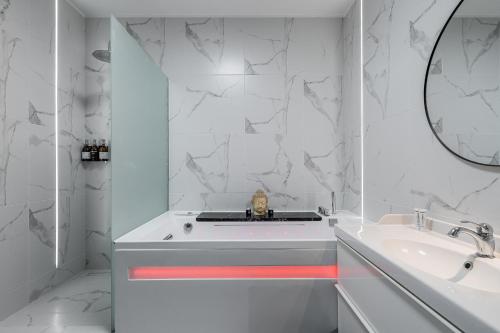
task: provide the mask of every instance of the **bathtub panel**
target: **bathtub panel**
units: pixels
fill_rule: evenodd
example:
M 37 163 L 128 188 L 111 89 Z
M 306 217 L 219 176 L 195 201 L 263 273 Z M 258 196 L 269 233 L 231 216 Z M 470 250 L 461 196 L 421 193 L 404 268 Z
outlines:
M 335 265 L 335 250 L 258 249 L 166 250 L 116 249 L 115 254 L 115 280 L 116 302 L 115 325 L 118 333 L 141 332 L 161 332 L 190 333 L 195 332 L 244 333 L 297 333 L 308 332 L 329 333 L 337 329 L 337 297 L 334 279 L 264 279 L 158 280 L 128 280 L 128 267 L 143 266 L 189 266 L 296 265 Z

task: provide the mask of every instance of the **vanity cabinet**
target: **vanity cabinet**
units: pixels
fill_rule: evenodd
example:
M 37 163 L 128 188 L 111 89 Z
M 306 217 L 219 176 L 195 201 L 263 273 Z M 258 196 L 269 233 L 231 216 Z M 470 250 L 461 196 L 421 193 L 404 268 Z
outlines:
M 370 333 L 368 323 L 362 321 L 362 315 L 357 308 L 348 297 L 345 293 L 342 288 L 337 285 L 338 293 L 338 326 L 338 332 L 342 332 L 363 333 Z
M 388 333 L 415 332 L 435 333 L 462 332 L 387 275 L 345 243 L 339 239 L 337 246 L 339 277 L 337 287 L 338 291 L 339 321 L 339 333 L 375 332 Z

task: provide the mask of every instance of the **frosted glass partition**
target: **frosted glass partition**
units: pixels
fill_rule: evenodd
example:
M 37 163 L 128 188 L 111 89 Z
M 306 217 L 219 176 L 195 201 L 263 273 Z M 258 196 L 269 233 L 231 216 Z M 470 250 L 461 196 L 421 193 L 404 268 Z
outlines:
M 112 238 L 115 239 L 166 211 L 168 206 L 168 80 L 157 66 L 117 20 L 113 16 L 111 20 L 112 70 L 112 217 Z

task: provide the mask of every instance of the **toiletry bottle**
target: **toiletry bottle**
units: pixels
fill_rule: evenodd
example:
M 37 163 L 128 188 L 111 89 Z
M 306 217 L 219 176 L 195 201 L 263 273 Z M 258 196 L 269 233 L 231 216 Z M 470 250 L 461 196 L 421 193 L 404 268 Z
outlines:
M 425 227 L 426 215 L 427 211 L 426 209 L 416 208 L 414 209 L 415 215 L 415 225 L 418 231 L 422 231 Z
M 90 140 L 86 139 L 83 147 L 81 151 L 81 160 L 83 161 L 87 161 L 91 160 L 90 154 L 90 150 L 89 141 Z
M 99 147 L 99 160 L 102 161 L 108 161 L 109 159 L 109 150 L 107 145 L 106 147 L 106 141 L 103 139 L 101 139 L 101 144 Z
M 95 139 L 94 138 L 90 151 L 90 156 L 92 161 L 99 161 L 99 152 L 97 144 Z

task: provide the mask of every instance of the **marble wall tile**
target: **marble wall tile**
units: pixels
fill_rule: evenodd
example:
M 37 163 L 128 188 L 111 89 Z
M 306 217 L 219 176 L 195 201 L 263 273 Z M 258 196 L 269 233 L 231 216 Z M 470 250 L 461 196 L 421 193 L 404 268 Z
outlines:
M 92 55 L 96 50 L 108 50 L 110 43 L 110 30 L 109 19 L 99 19 L 87 18 L 85 22 L 86 31 L 85 68 L 86 99 L 85 112 L 85 138 L 106 139 L 109 145 L 111 129 L 111 85 L 110 64 L 102 61 Z M 110 163 L 89 163 L 84 165 L 85 171 L 86 230 L 86 268 L 110 268 L 111 244 L 110 198 L 111 172 Z
M 169 89 L 169 107 L 173 109 L 170 110 L 169 119 L 170 132 L 174 137 L 178 134 L 195 133 L 226 133 L 243 134 L 243 111 L 241 106 L 244 92 L 244 86 L 245 82 L 243 77 L 232 75 L 218 75 L 216 76 L 202 76 L 188 77 L 171 82 Z
M 209 134 L 190 134 L 186 135 L 179 135 L 174 138 L 172 152 L 172 159 L 170 162 L 170 170 L 169 191 L 176 193 L 197 192 L 219 193 L 228 192 L 239 192 L 244 186 L 244 153 L 245 153 L 243 137 L 229 134 L 225 135 Z
M 351 8 L 343 20 L 343 41 L 344 45 L 342 87 L 342 93 L 343 101 L 342 106 L 343 110 L 342 115 L 342 135 L 343 139 L 342 164 L 341 172 L 342 176 L 342 184 L 339 199 L 343 208 L 361 214 L 361 175 L 362 171 L 361 158 L 361 65 L 361 21 L 360 2 L 356 1 Z
M 28 303 L 31 279 L 54 269 L 53 250 L 34 247 L 42 240 L 48 244 L 48 240 L 54 235 L 54 218 L 53 205 L 55 194 L 54 166 L 55 162 L 54 131 L 54 78 L 53 25 L 54 27 L 53 1 L 45 0 L 19 0 L 4 2 L 0 18 L 0 39 L 2 44 L 0 58 L 0 214 L 2 222 L 0 226 L 0 264 L 3 268 L 0 280 L 0 320 Z
M 83 72 L 84 30 L 83 19 L 65 1 L 61 1 L 61 31 L 62 45 L 68 45 L 60 55 L 61 108 L 58 113 L 60 119 L 61 189 L 55 188 L 54 69 L 54 2 L 47 0 L 18 0 L 5 2 L 0 17 L 0 30 L 2 49 L 0 61 L 0 212 L 2 223 L 0 227 L 0 262 L 4 276 L 0 277 L 0 318 L 3 318 L 70 276 L 64 264 L 59 270 L 55 270 L 55 191 L 59 190 L 65 202 L 69 196 L 73 201 L 71 209 L 64 208 L 61 228 L 62 242 L 67 242 L 70 249 L 63 254 L 64 261 L 72 261 L 72 275 L 82 269 L 73 264 L 75 259 L 67 258 L 66 253 L 75 257 L 84 256 L 84 241 L 69 241 L 65 233 L 71 234 L 71 239 L 84 239 L 84 231 L 75 226 L 84 226 L 84 196 L 75 195 L 84 188 L 83 175 L 80 171 L 79 161 L 80 139 L 84 129 L 84 84 L 79 73 Z M 52 281 L 44 286 L 36 285 L 40 280 Z M 71 210 L 79 216 L 71 216 Z
M 293 19 L 264 19 L 260 20 L 250 19 L 245 19 L 237 23 L 238 29 L 240 32 L 240 38 L 243 44 L 244 68 L 244 74 L 249 75 L 282 74 L 286 73 L 287 65 L 288 52 L 290 44 L 290 36 L 294 21 Z
M 261 133 L 276 133 L 287 134 L 289 124 L 288 120 L 289 110 L 285 94 L 288 82 L 287 83 L 282 75 L 273 74 L 275 75 L 249 75 L 244 77 L 245 87 L 245 97 L 241 107 L 243 108 L 244 116 L 245 133 L 250 135 Z
M 0 272 L 0 319 L 2 319 L 26 305 L 28 301 L 29 277 L 30 262 L 29 245 L 28 214 L 28 210 L 27 205 L 13 205 L 15 206 L 0 207 L 0 264 L 3 268 Z
M 322 164 L 331 179 L 328 188 L 342 186 L 333 180 L 338 177 L 328 164 L 341 158 L 338 152 L 331 159 L 319 157 L 324 154 L 330 156 L 331 146 L 339 146 L 341 138 L 343 40 L 341 19 L 247 19 L 225 18 L 134 18 L 121 20 L 125 27 L 170 79 L 170 192 L 172 196 L 171 204 L 179 207 L 182 201 L 192 198 L 193 209 L 208 196 L 224 197 L 218 193 L 245 193 L 249 196 L 259 186 L 264 186 L 287 200 L 278 199 L 276 205 L 282 207 L 289 201 L 298 201 L 304 192 L 324 191 L 326 187 L 306 186 L 303 176 L 310 176 L 309 181 L 317 182 L 310 161 L 317 158 L 316 164 Z M 87 42 L 101 40 L 101 48 L 105 48 L 109 38 L 102 29 L 99 33 L 96 27 L 107 24 L 94 20 L 87 20 Z M 304 122 L 317 127 L 314 139 L 303 134 Z M 221 202 L 212 206 L 225 207 Z M 288 174 L 295 179 L 287 181 Z M 287 197 L 287 191 L 295 192 Z M 303 208 L 306 200 L 300 200 Z M 306 148 L 312 153 L 303 153 Z
M 0 246 L 2 247 L 1 256 L 1 261 L 4 266 L 10 269 L 2 269 L 0 282 L 2 290 L 12 290 L 21 285 L 23 281 L 27 281 L 29 264 L 29 256 L 27 252 L 29 248 L 27 239 L 28 233 L 28 210 L 26 206 L 20 205 L 21 206 L 1 207 L 2 220 L 0 228 Z
M 316 19 L 294 19 L 290 30 L 290 37 L 287 55 L 287 69 L 290 74 L 308 73 L 317 75 L 342 76 L 344 66 L 343 52 L 345 45 L 343 38 L 345 19 L 324 19 L 318 18 Z
M 244 70 L 242 42 L 238 39 L 239 35 L 233 19 L 217 18 L 167 18 L 165 25 L 166 56 L 160 66 L 173 82 L 178 78 L 186 75 L 242 75 Z M 144 27 L 143 31 L 146 35 L 150 35 L 149 29 Z M 191 64 L 186 67 L 180 64 Z M 145 40 L 139 33 L 139 38 Z
M 169 78 L 170 163 L 169 168 L 170 209 L 191 210 L 243 209 L 247 206 L 254 191 L 261 187 L 270 193 L 271 205 L 277 209 L 316 209 L 319 204 L 330 207 L 330 191 L 339 192 L 339 207 L 348 202 L 352 209 L 359 207 L 360 175 L 359 158 L 350 155 L 360 153 L 359 117 L 350 114 L 359 114 L 359 93 L 359 83 L 356 79 L 356 62 L 349 59 L 359 53 L 358 11 L 352 9 L 349 21 L 338 19 L 303 19 L 283 18 L 263 19 L 241 18 L 134 18 L 120 19 L 125 27 Z M 107 49 L 109 41 L 109 22 L 104 19 L 86 19 L 87 136 L 97 132 L 103 137 L 109 137 L 110 104 L 109 65 L 98 61 L 91 55 L 94 50 Z M 87 169 L 87 209 L 89 213 L 87 223 L 87 258 L 89 267 L 102 267 L 107 261 L 110 245 L 108 208 L 104 206 L 109 200 L 109 177 L 105 169 Z M 349 102 L 344 104 L 344 91 L 349 91 Z M 346 56 L 345 44 L 350 41 L 350 52 Z M 351 79 L 345 83 L 342 76 L 349 74 Z M 349 60 L 348 68 L 343 64 Z
M 55 270 L 55 256 L 56 252 L 55 239 L 55 201 L 41 201 L 36 203 L 31 204 L 28 211 L 30 238 L 29 242 L 30 252 L 30 280 L 37 279 Z
M 28 186 L 29 182 L 28 177 L 28 141 L 27 143 L 28 130 L 26 121 L 18 120 L 8 117 L 0 119 L 0 136 L 1 134 L 0 151 L 0 206 L 16 205 L 26 203 L 28 198 Z
M 110 214 L 111 196 L 109 166 L 105 166 L 98 164 L 91 164 L 86 167 L 86 181 L 85 190 L 86 212 L 86 268 L 90 267 L 99 269 L 104 268 L 109 268 L 111 259 L 111 233 Z
M 270 201 L 270 205 L 278 209 L 290 209 L 297 208 L 303 204 L 302 195 L 305 191 L 304 186 L 304 180 L 305 172 L 304 167 L 303 152 L 297 148 L 301 147 L 300 140 L 292 136 L 287 136 L 278 134 L 263 134 L 253 135 L 251 140 L 248 140 L 247 145 L 246 157 L 247 163 L 246 174 L 248 193 L 249 198 L 257 189 L 261 189 L 269 193 Z
M 414 207 L 423 207 L 429 209 L 431 214 L 455 222 L 459 219 L 466 218 L 491 223 L 498 228 L 498 206 L 494 203 L 500 195 L 499 173 L 498 169 L 473 165 L 460 160 L 448 152 L 435 138 L 426 120 L 422 93 L 427 63 L 430 52 L 440 30 L 457 3 L 453 0 L 416 2 L 404 0 L 376 0 L 365 3 L 364 17 L 365 35 L 364 73 L 365 97 L 365 215 L 375 220 L 389 212 L 411 212 Z
M 54 132 L 53 121 L 50 126 L 36 123 L 32 123 L 28 124 L 30 133 L 28 140 L 29 148 L 29 199 L 32 202 L 47 200 L 55 200 L 55 155 Z
M 59 130 L 58 134 L 59 138 L 59 239 L 58 249 L 60 271 L 69 271 L 76 273 L 84 268 L 85 258 L 85 231 L 86 215 L 85 192 L 85 171 L 80 158 L 80 154 L 85 134 L 86 113 L 85 72 L 85 19 L 70 5 L 65 1 L 61 1 L 59 11 L 59 39 L 60 43 L 59 62 L 59 107 L 58 112 Z M 47 275 L 51 276 L 49 286 L 58 283 L 57 276 L 59 272 L 55 271 Z M 31 299 L 37 290 L 44 290 L 37 286 L 33 288 Z

